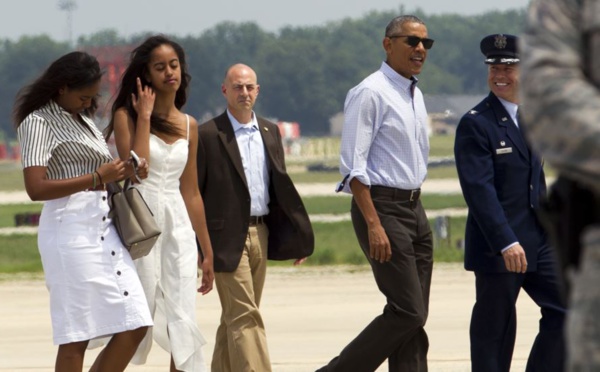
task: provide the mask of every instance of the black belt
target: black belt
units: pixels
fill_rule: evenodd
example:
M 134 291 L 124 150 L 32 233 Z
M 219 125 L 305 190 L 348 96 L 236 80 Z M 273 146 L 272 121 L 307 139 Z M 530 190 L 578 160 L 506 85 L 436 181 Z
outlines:
M 264 223 L 264 216 L 250 216 L 249 220 L 249 224 L 250 226 L 254 226 L 259 225 Z
M 418 200 L 421 193 L 421 189 L 407 190 L 389 187 L 383 186 L 379 186 L 375 185 L 370 188 L 372 195 L 386 196 L 391 198 L 394 200 L 405 201 L 409 201 L 413 202 Z

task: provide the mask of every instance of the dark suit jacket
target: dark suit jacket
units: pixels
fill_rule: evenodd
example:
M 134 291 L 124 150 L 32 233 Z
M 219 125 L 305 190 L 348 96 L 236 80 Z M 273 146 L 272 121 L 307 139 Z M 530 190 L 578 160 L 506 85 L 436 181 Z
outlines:
M 199 135 L 197 159 L 199 189 L 204 200 L 207 224 L 214 253 L 214 269 L 218 272 L 232 272 L 237 268 L 242 254 L 249 226 L 250 208 L 250 196 L 239 150 L 231 122 L 226 112 L 199 126 Z M 308 215 L 298 193 L 286 171 L 283 148 L 278 126 L 258 116 L 257 120 L 265 148 L 270 180 L 269 191 L 270 195 L 269 214 L 266 218 L 266 223 L 269 229 L 268 252 L 268 259 L 281 260 L 302 258 L 311 255 L 314 249 L 314 236 Z
M 511 243 L 517 241 L 522 245 L 525 251 L 528 264 L 528 271 L 535 271 L 537 266 L 537 252 L 547 243 L 545 233 L 538 220 L 536 210 L 539 205 L 539 199 L 546 191 L 545 179 L 540 157 L 530 153 L 523 137 L 500 101 L 494 94 L 490 93 L 484 100 L 463 116 L 457 128 L 454 152 L 461 187 L 469 209 L 466 228 L 465 245 L 465 269 L 484 272 L 507 272 L 501 250 Z

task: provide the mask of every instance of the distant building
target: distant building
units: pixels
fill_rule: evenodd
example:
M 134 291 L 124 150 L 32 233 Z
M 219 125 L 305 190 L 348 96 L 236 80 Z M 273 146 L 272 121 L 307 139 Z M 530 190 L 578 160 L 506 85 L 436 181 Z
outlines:
M 458 117 L 458 121 L 454 124 L 457 125 L 459 120 L 465 112 L 471 109 L 485 97 L 484 95 L 441 95 L 425 94 L 424 99 L 428 113 L 445 113 L 449 111 L 452 114 Z
M 424 100 L 429 115 L 428 134 L 453 134 L 458 123 L 463 114 L 472 108 L 485 97 L 482 95 L 438 95 L 424 94 Z M 330 118 L 330 135 L 336 137 L 341 136 L 344 118 L 343 112 L 340 112 Z
M 343 112 L 339 112 L 329 119 L 330 123 L 330 135 L 336 137 L 341 137 L 342 129 L 344 120 L 344 116 Z
M 429 115 L 431 131 L 435 134 L 454 134 L 457 125 L 462 116 L 479 102 L 483 99 L 483 95 L 426 95 L 424 97 L 426 107 Z
M 86 48 L 86 52 L 96 56 L 102 70 L 106 72 L 102 80 L 103 100 L 96 115 L 100 116 L 109 115 L 111 112 L 104 112 L 105 109 L 110 111 L 111 100 L 115 97 L 119 87 L 120 81 L 129 61 L 129 56 L 134 47 L 130 45 L 121 45 L 117 46 L 99 46 Z
M 300 145 L 299 141 L 301 136 L 300 133 L 300 125 L 296 122 L 292 122 L 278 121 L 277 123 L 282 140 L 285 153 L 289 155 L 299 155 L 300 151 Z

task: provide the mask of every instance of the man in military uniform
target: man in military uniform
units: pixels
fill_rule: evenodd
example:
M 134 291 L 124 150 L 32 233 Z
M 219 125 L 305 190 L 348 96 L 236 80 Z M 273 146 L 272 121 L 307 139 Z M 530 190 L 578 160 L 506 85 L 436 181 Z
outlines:
M 559 0 L 533 0 L 530 7 L 527 27 L 523 40 L 524 64 L 522 93 L 527 132 L 532 145 L 559 173 L 590 189 L 596 196 L 600 194 L 600 11 L 599 1 Z M 568 371 L 600 371 L 600 365 L 600 287 L 600 226 L 596 221 L 585 228 L 580 240 L 583 247 L 577 271 L 570 273 L 569 313 L 566 326 Z
M 516 335 L 516 301 L 522 287 L 541 309 L 540 329 L 533 346 L 527 364 L 527 371 L 562 371 L 564 363 L 564 343 L 562 335 L 565 313 L 558 287 L 554 255 L 536 213 L 540 198 L 546 191 L 545 178 L 541 158 L 531 152 L 519 127 L 519 56 L 516 36 L 497 34 L 484 37 L 479 45 L 488 66 L 488 84 L 491 91 L 480 103 L 462 117 L 457 128 L 454 152 L 460 183 L 469 211 L 466 227 L 465 268 L 475 273 L 476 299 L 471 318 L 470 331 L 472 370 L 478 372 L 509 372 Z

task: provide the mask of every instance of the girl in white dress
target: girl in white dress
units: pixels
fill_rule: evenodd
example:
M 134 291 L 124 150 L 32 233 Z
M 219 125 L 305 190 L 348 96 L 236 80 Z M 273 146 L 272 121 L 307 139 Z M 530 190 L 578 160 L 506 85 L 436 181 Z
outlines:
M 55 368 L 59 372 L 82 371 L 85 351 L 91 340 L 112 335 L 110 341 L 94 362 L 91 371 L 123 371 L 152 323 L 150 312 L 144 297 L 143 289 L 128 251 L 123 247 L 108 215 L 109 210 L 104 183 L 121 180 L 132 174 L 132 166 L 118 159 L 113 160 L 102 135 L 92 120 L 102 75 L 97 59 L 83 52 L 72 52 L 58 59 L 33 83 L 18 93 L 14 109 L 14 118 L 21 147 L 21 154 L 26 191 L 33 201 L 45 200 L 39 224 L 38 244 L 49 294 L 54 343 L 59 345 Z M 139 177 L 145 178 L 149 169 L 143 161 Z
M 149 255 L 135 261 L 156 326 L 147 335 L 131 362 L 138 364 L 144 364 L 152 344 L 152 338 L 164 349 L 171 354 L 171 371 L 206 371 L 201 346 L 206 343 L 196 324 L 195 309 L 196 291 L 205 294 L 212 290 L 214 277 L 213 266 L 213 254 L 205 219 L 204 206 L 197 184 L 196 152 L 198 139 L 196 120 L 180 111 L 187 98 L 187 89 L 190 77 L 187 73 L 184 51 L 178 44 L 162 36 L 152 36 L 132 52 L 131 61 L 123 76 L 120 89 L 112 109 L 113 118 L 107 129 L 107 138 L 113 130 L 118 152 L 122 159 L 127 158 L 131 148 L 140 156 L 149 158 L 149 177 L 137 186 L 152 210 L 163 232 Z M 198 266 L 202 271 L 202 285 L 197 289 L 197 276 Z M 202 255 L 198 254 L 197 236 Z

